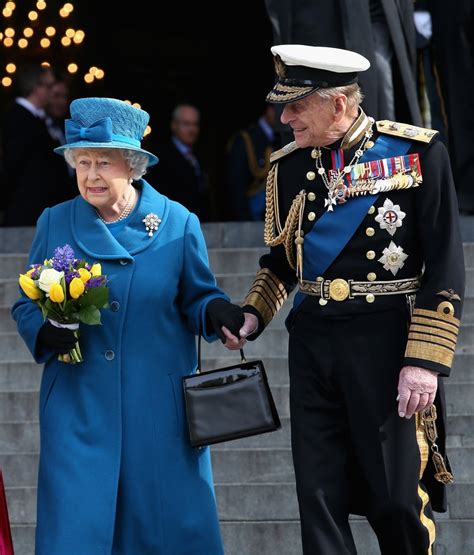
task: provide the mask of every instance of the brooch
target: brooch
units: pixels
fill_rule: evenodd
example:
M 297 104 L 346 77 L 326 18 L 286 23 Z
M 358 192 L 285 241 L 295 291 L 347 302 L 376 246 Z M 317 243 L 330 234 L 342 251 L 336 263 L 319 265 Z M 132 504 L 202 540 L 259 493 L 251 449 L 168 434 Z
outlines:
M 158 229 L 160 222 L 161 224 L 161 220 L 156 214 L 152 213 L 148 213 L 142 221 L 144 223 L 148 236 L 152 237 L 154 232 Z

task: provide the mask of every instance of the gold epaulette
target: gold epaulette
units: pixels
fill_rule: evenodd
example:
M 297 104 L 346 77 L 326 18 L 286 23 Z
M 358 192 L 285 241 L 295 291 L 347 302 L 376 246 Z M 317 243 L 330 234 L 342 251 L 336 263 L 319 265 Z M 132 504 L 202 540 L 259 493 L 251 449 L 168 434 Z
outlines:
M 296 143 L 295 141 L 292 142 L 285 145 L 285 146 L 278 150 L 272 153 L 270 158 L 270 162 L 274 163 L 277 159 L 278 160 L 284 156 L 293 152 L 299 148 Z
M 377 131 L 380 133 L 399 137 L 425 143 L 429 143 L 438 132 L 438 131 L 431 129 L 418 127 L 408 124 L 390 121 L 391 120 L 382 120 L 376 122 Z

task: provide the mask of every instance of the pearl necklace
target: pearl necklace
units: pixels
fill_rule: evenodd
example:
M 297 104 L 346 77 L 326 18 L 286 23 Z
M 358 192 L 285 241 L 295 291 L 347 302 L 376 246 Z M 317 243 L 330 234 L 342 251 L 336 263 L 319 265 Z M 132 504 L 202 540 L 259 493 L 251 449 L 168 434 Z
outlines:
M 131 212 L 135 204 L 135 196 L 136 198 L 135 188 L 131 185 L 131 190 L 125 206 L 120 215 L 115 219 L 110 221 L 106 221 L 101 215 L 97 209 L 96 212 L 100 220 L 106 225 L 115 223 L 120 221 L 126 218 Z
M 373 134 L 373 126 L 375 119 L 369 118 L 370 125 L 366 131 L 362 141 L 349 164 L 342 169 L 331 170 L 329 178 L 326 170 L 322 164 L 322 152 L 320 146 L 313 149 L 312 155 L 315 159 L 315 163 L 318 173 L 321 177 L 323 182 L 328 190 L 328 195 L 325 201 L 325 207 L 327 207 L 327 211 L 333 211 L 333 206 L 337 204 L 337 200 L 341 198 L 340 190 L 344 191 L 346 187 L 344 184 L 344 175 L 351 172 L 351 167 L 356 164 L 364 152 L 364 150 L 373 146 L 373 142 L 369 141 Z

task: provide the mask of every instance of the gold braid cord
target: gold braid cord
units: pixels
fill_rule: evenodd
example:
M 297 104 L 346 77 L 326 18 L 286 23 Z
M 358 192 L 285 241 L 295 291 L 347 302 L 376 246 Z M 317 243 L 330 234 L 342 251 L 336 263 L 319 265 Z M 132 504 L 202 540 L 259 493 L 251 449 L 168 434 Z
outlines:
M 438 437 L 436 424 L 437 416 L 436 405 L 432 405 L 421 412 L 421 427 L 423 428 L 430 446 L 433 464 L 435 469 L 435 479 L 440 482 L 446 485 L 452 483 L 454 480 L 452 473 L 447 468 L 443 456 L 439 451 L 436 441 Z
M 264 232 L 265 245 L 272 247 L 280 244 L 284 244 L 286 255 L 290 265 L 294 270 L 296 267 L 293 245 L 294 245 L 295 233 L 298 228 L 301 208 L 305 199 L 305 191 L 303 190 L 294 198 L 286 219 L 284 228 L 282 230 L 279 215 L 277 178 L 278 162 L 272 166 L 267 177 L 266 194 L 266 210 Z M 278 234 L 275 237 L 275 227 Z

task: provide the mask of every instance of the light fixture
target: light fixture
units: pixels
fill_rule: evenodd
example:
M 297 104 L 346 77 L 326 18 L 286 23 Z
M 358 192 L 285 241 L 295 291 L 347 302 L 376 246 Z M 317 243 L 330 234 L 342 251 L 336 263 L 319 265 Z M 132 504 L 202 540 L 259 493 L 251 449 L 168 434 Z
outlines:
M 54 36 L 56 33 L 56 29 L 52 26 L 48 26 L 45 31 L 46 35 L 48 35 L 50 37 Z
M 43 38 L 40 40 L 40 44 L 42 48 L 48 48 L 50 46 L 51 42 L 49 38 Z
M 69 63 L 67 67 L 68 72 L 72 74 L 77 72 L 78 71 L 78 67 L 77 64 L 73 63 Z
M 11 86 L 12 82 L 12 79 L 9 77 L 3 77 L 1 81 L 1 82 L 4 87 L 8 87 Z
M 6 71 L 11 74 L 15 72 L 16 70 L 16 65 L 13 63 L 8 63 L 6 66 Z

